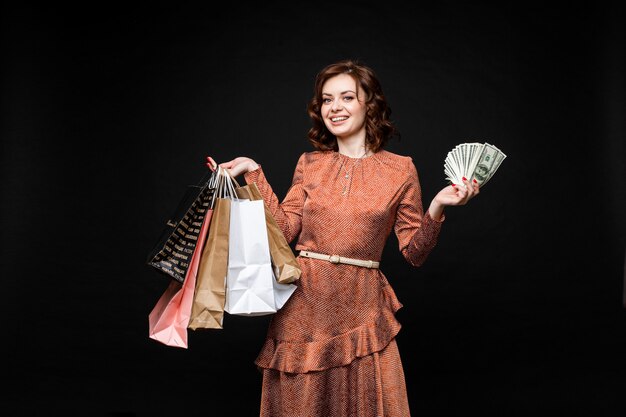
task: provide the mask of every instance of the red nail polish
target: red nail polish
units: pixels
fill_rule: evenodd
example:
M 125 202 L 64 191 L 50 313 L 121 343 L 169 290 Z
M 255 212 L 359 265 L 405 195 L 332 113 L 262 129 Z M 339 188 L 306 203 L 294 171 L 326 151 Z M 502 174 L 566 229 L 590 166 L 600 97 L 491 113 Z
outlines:
M 464 181 L 467 181 L 467 178 L 466 177 L 462 177 L 463 182 Z
M 456 184 L 452 183 L 451 185 L 454 187 L 456 187 Z
M 472 182 L 477 183 L 477 180 L 475 179 L 472 180 L 474 181 Z

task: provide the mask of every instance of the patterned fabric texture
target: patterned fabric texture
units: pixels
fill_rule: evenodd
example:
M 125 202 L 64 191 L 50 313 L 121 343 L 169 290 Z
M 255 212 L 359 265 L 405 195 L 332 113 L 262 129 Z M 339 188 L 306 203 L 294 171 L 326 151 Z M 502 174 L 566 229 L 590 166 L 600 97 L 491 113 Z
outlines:
M 406 417 L 410 415 L 402 366 L 395 339 L 401 327 L 395 316 L 401 305 L 381 269 L 372 269 L 302 257 L 297 257 L 302 271 L 296 290 L 282 309 L 272 316 L 266 339 L 255 362 L 263 374 L 261 417 L 284 417 Z M 281 203 L 266 178 L 262 167 L 245 174 L 246 183 L 255 183 L 289 243 L 297 238 L 295 249 L 366 260 L 380 261 L 386 241 L 392 231 L 397 235 L 400 251 L 411 266 L 420 267 L 436 244 L 443 219 L 436 221 L 423 212 L 418 174 L 411 158 L 382 150 L 367 158 L 352 158 L 333 151 L 316 151 L 303 153 L 298 161 L 291 186 Z

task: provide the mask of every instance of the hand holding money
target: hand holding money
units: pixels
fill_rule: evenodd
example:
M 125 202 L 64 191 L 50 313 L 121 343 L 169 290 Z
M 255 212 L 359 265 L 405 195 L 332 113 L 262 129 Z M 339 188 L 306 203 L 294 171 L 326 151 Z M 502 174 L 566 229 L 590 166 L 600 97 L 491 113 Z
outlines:
M 495 146 L 487 143 L 475 143 L 464 143 L 458 145 L 448 153 L 444 163 L 444 171 L 447 179 L 450 183 L 458 185 L 463 185 L 463 178 L 467 178 L 469 181 L 477 183 L 481 188 L 492 177 L 506 156 L 502 151 Z
M 476 180 L 470 181 L 466 179 L 464 179 L 458 184 L 452 184 L 445 187 L 436 194 L 431 203 L 428 210 L 431 218 L 437 221 L 441 219 L 445 206 L 461 206 L 467 204 L 469 201 L 480 193 L 480 188 Z

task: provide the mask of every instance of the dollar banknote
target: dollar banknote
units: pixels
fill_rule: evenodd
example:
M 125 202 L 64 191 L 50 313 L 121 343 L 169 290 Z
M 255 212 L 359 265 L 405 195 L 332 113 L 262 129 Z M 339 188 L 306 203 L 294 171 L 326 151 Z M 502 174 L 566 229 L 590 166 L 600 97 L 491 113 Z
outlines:
M 472 142 L 459 144 L 447 154 L 444 163 L 444 172 L 447 180 L 451 183 L 459 185 L 463 184 L 462 178 L 464 177 L 471 181 L 475 180 L 482 188 L 493 176 L 507 155 L 494 145 L 487 143 Z

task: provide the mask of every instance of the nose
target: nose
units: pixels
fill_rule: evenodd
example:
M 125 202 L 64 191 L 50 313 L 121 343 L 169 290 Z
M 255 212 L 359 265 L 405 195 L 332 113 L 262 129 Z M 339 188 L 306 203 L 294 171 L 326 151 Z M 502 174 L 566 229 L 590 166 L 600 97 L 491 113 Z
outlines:
M 338 100 L 334 100 L 332 104 L 331 109 L 334 112 L 336 112 L 342 109 L 343 108 L 342 103 Z

